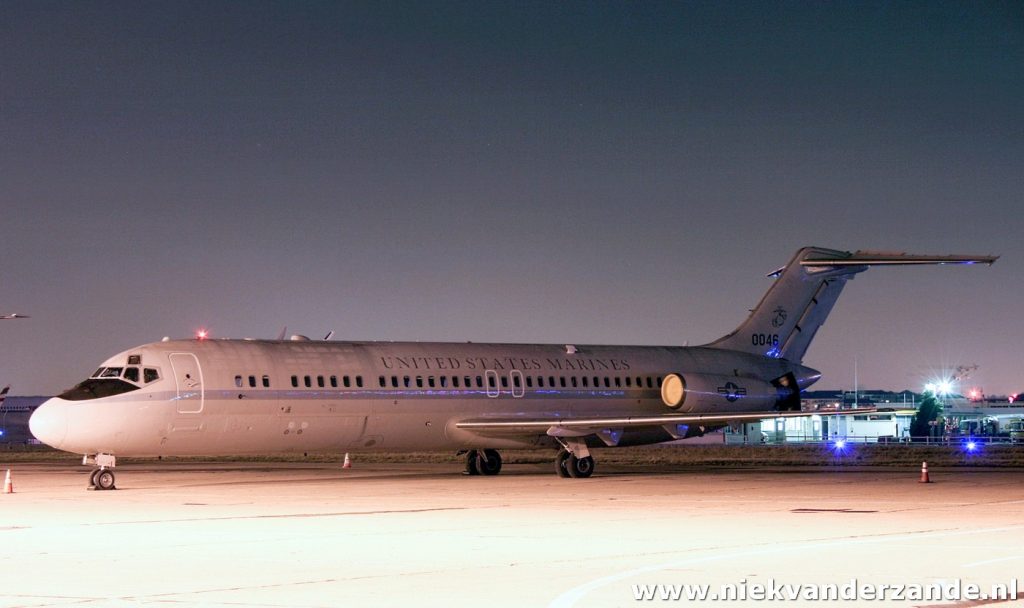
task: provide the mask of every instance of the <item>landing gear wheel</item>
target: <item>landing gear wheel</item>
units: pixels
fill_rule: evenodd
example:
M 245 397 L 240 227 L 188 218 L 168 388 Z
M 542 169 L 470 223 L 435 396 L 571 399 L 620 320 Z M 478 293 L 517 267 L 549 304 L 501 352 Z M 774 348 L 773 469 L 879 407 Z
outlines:
M 94 484 L 97 490 L 115 490 L 115 476 L 112 470 L 108 469 L 99 469 L 93 477 Z
M 95 469 L 90 473 L 88 489 L 93 490 L 97 489 L 96 486 L 96 477 L 100 470 L 101 469 Z
M 571 455 L 568 451 L 563 449 L 558 452 L 555 461 L 555 470 L 559 477 L 564 478 L 571 477 L 567 468 L 567 462 Z
M 496 475 L 500 472 L 502 464 L 501 457 L 497 450 L 491 449 L 487 449 L 477 452 L 475 463 L 475 468 L 478 474 L 490 476 Z
M 478 450 L 468 450 L 465 455 L 465 466 L 464 475 L 479 475 L 480 473 L 477 467 L 478 454 Z
M 570 477 L 575 478 L 588 478 L 592 475 L 594 468 L 594 459 L 589 456 L 582 458 L 578 458 L 574 456 L 570 456 L 566 462 L 565 466 Z

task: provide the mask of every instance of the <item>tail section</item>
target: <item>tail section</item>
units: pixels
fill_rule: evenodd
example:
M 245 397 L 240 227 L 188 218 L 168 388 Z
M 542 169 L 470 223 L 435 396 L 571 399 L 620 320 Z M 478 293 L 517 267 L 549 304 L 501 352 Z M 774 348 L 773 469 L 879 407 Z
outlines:
M 0 406 L 1 408 L 5 400 L 10 389 L 9 385 L 3 388 L 0 392 Z
M 730 334 L 708 345 L 710 347 L 745 352 L 800 362 L 818 330 L 824 323 L 847 281 L 872 266 L 916 265 L 927 264 L 993 264 L 998 256 L 937 256 L 909 255 L 901 253 L 849 252 L 813 247 L 806 247 L 798 251 L 787 266 L 769 275 L 777 279 L 746 321 Z

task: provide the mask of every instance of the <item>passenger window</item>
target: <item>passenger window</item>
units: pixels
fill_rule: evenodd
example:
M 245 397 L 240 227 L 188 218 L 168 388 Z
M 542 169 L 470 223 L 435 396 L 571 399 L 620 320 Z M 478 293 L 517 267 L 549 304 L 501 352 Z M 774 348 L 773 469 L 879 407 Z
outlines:
M 129 367 L 124 370 L 123 377 L 127 380 L 138 383 L 139 379 L 139 371 L 137 367 Z
M 359 389 L 363 387 L 363 378 L 360 376 L 356 376 L 356 385 Z
M 446 388 L 448 383 L 447 380 L 447 376 L 441 376 L 439 380 L 440 381 L 440 385 L 442 388 Z
M 480 376 L 476 376 L 476 385 L 479 389 L 483 387 L 482 377 Z
M 620 377 L 615 377 L 614 379 L 615 385 L 618 389 L 622 387 L 622 382 Z
M 455 389 L 460 387 L 459 377 L 457 376 L 453 376 L 452 379 L 452 385 Z
M 582 386 L 584 387 L 588 387 L 589 381 L 588 382 L 588 377 L 584 376 L 583 378 L 582 376 Z M 599 384 L 595 382 L 595 387 L 599 386 Z
M 343 385 L 346 389 L 351 387 L 351 378 L 347 375 L 343 377 Z
M 566 377 L 562 376 L 564 377 L 560 377 L 560 386 L 564 389 L 567 385 L 566 381 Z
M 306 375 L 305 377 L 304 375 L 304 383 L 305 387 L 310 388 L 312 385 L 311 376 Z
M 431 376 L 429 377 L 428 378 L 428 384 L 430 388 L 435 388 L 435 377 Z
M 262 378 L 262 385 L 265 389 L 270 387 L 270 379 L 268 375 L 263 375 Z
M 159 374 L 157 370 L 153 368 L 144 368 L 143 375 L 145 383 L 149 383 L 155 381 L 159 379 Z
M 556 385 L 554 376 L 549 376 L 548 379 L 548 386 L 555 389 Z
M 508 379 L 506 376 L 502 376 L 501 379 L 501 384 L 503 388 L 508 388 L 509 382 L 508 384 Z
M 325 387 L 325 383 L 324 378 L 321 374 L 317 376 L 317 381 L 318 387 L 322 388 Z
M 652 378 L 651 377 L 647 377 L 647 387 L 649 388 L 653 388 L 652 382 Z
M 662 383 L 662 379 L 661 377 L 657 377 L 656 380 L 656 386 L 657 388 L 661 388 Z
M 571 377 L 571 383 L 574 388 L 578 387 L 578 381 L 577 377 Z
M 235 386 L 238 387 L 242 387 L 243 385 L 243 380 L 241 375 L 236 375 L 235 378 Z
M 417 376 L 416 379 L 416 386 L 419 388 L 423 388 L 424 384 L 422 376 Z
M 411 380 L 409 376 L 404 376 L 403 379 L 404 386 L 405 388 L 409 388 L 411 386 L 410 382 Z
M 611 386 L 609 377 L 604 377 L 604 385 L 605 387 L 609 387 Z
M 529 389 L 533 387 L 533 377 L 527 376 L 526 377 L 526 385 Z
M 337 388 L 338 386 L 337 376 L 331 374 L 330 379 L 330 386 L 333 388 Z
M 490 375 L 488 377 L 488 383 L 489 387 L 494 388 L 496 388 L 496 384 L 495 377 Z
M 294 376 L 291 376 L 291 384 L 294 388 L 299 386 L 298 382 L 298 378 L 296 375 L 292 375 Z
M 256 380 L 255 376 L 250 375 L 248 378 L 249 386 L 253 388 L 257 387 L 256 386 Z
M 391 379 L 391 386 L 394 388 L 398 388 L 399 384 L 398 383 L 398 377 L 396 376 L 392 376 Z
M 631 387 L 632 385 L 632 378 L 630 377 L 625 377 L 626 387 Z
M 385 388 L 386 386 L 386 380 L 385 376 L 379 376 L 379 387 L 381 388 Z
M 513 376 L 513 385 L 516 389 L 521 387 L 521 376 L 517 374 Z

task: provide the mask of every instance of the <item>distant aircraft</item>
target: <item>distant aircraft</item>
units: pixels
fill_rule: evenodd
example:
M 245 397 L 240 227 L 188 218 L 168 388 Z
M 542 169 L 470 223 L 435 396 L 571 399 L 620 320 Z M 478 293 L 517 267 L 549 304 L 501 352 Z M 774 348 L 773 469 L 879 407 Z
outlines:
M 22 319 L 31 318 L 27 315 L 24 315 L 16 313 L 12 313 L 10 314 L 6 314 L 0 315 L 0 320 Z
M 1 391 L 0 389 L 0 407 L 2 407 L 5 400 L 10 389 L 10 385 L 6 385 Z
M 847 280 L 873 266 L 932 264 L 993 264 L 995 256 L 934 256 L 840 251 L 810 247 L 799 250 L 787 266 L 769 275 L 776 279 L 759 304 L 733 333 L 701 347 L 359 342 L 326 342 L 295 336 L 290 340 L 167 340 L 130 349 L 105 361 L 89 379 L 38 407 L 29 424 L 37 439 L 59 449 L 84 454 L 83 464 L 96 464 L 90 482 L 97 489 L 113 488 L 116 456 L 265 454 L 322 450 L 351 451 L 453 450 L 465 454 L 468 474 L 495 475 L 501 468 L 500 448 L 558 447 L 555 470 L 562 477 L 589 477 L 595 468 L 589 447 L 644 445 L 700 435 L 708 430 L 768 418 L 819 415 L 823 412 L 801 411 L 800 392 L 818 380 L 820 372 L 800 364 L 809 344 L 831 310 Z

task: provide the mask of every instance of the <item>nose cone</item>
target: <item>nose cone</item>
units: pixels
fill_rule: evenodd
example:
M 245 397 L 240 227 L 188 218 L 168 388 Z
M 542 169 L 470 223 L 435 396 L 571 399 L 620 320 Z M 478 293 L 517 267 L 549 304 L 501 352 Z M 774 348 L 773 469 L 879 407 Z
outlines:
M 68 428 L 68 424 L 66 408 L 67 404 L 63 400 L 55 398 L 45 402 L 36 409 L 29 420 L 29 427 L 32 435 L 40 441 L 52 447 L 59 449 L 65 440 Z

